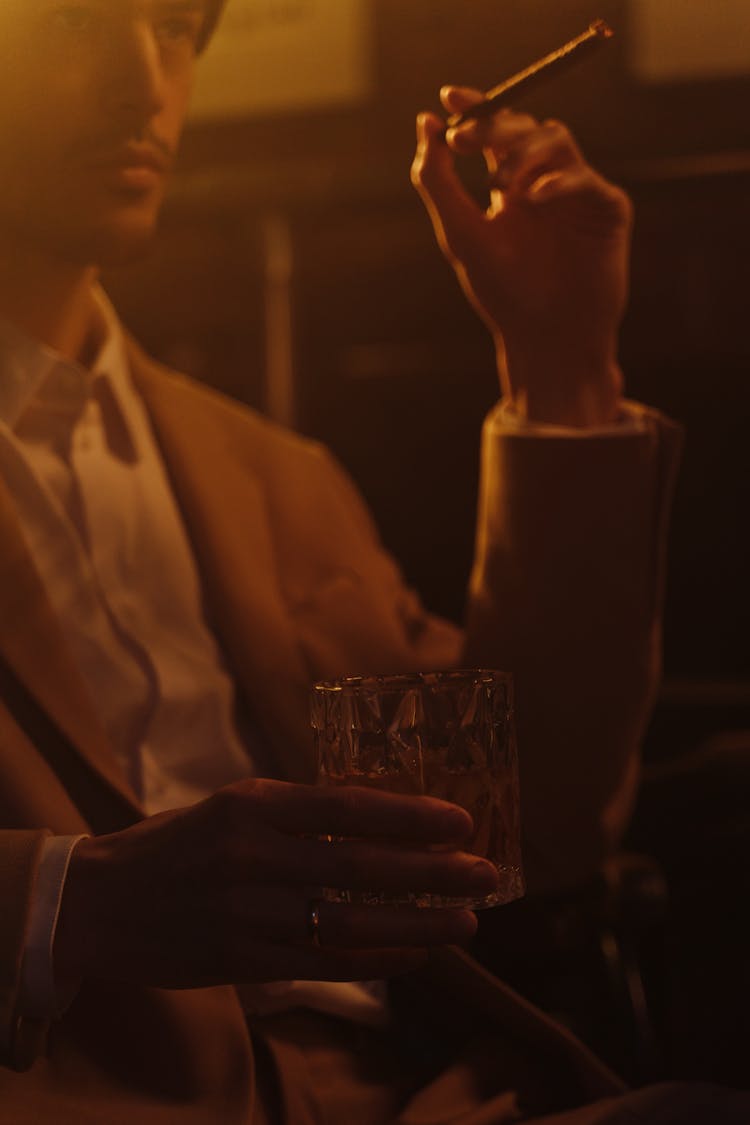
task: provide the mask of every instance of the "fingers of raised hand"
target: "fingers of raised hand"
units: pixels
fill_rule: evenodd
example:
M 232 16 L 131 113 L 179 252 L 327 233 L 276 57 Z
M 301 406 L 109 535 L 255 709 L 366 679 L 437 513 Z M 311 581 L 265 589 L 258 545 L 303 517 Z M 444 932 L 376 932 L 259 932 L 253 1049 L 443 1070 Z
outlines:
M 488 122 L 470 122 L 448 131 L 447 141 L 456 151 L 467 153 L 481 150 L 485 154 L 493 186 L 514 194 L 523 194 L 539 177 L 570 168 L 585 166 L 581 152 L 568 129 L 561 122 L 549 121 L 539 124 L 532 117 L 502 112 Z
M 489 118 L 477 119 L 470 119 L 459 125 L 447 128 L 446 139 L 449 147 L 459 154 L 467 154 L 492 151 L 502 155 L 511 145 L 518 143 L 543 128 L 537 120 L 528 114 L 520 114 L 504 108 Z
M 633 212 L 632 204 L 626 193 L 584 164 L 580 166 L 542 174 L 531 184 L 525 194 L 526 201 L 542 205 L 557 205 L 573 206 L 577 217 L 576 224 L 579 230 L 587 230 L 593 234 L 628 232 L 632 224 Z
M 445 110 L 450 114 L 459 114 L 464 112 L 472 106 L 477 104 L 484 100 L 483 92 L 475 88 L 451 85 L 444 85 L 440 91 L 440 100 Z
M 444 141 L 444 123 L 434 114 L 420 114 L 417 125 L 418 147 L 411 171 L 412 182 L 419 193 L 430 216 L 438 243 L 446 257 L 455 264 L 459 263 L 484 235 L 484 216 L 474 200 L 464 188 L 455 170 L 453 154 Z
M 547 123 L 520 136 L 502 151 L 488 150 L 494 159 L 490 165 L 492 186 L 499 188 L 510 195 L 524 195 L 542 177 L 549 177 L 569 169 L 580 169 L 585 166 L 581 154 L 567 129 L 557 123 Z

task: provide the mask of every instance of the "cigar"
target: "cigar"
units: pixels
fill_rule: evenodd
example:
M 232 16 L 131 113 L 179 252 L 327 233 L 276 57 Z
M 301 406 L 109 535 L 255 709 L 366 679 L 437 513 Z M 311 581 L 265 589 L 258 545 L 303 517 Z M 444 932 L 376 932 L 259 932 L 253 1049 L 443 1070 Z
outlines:
M 615 33 L 603 19 L 597 19 L 591 23 L 586 31 L 486 92 L 482 101 L 462 112 L 448 118 L 445 128 L 452 128 L 471 120 L 483 119 L 491 116 L 507 105 L 519 94 L 534 88 L 590 54 L 613 37 Z

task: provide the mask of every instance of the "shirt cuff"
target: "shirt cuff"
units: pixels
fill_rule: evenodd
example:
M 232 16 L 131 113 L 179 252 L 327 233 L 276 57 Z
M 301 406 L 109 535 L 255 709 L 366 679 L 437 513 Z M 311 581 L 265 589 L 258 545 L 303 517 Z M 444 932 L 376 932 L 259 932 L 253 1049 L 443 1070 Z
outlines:
M 61 901 L 71 855 L 77 844 L 88 836 L 83 834 L 72 836 L 51 836 L 44 842 L 30 913 L 27 941 L 24 950 L 21 972 L 21 992 L 19 1015 L 26 1018 L 48 1020 L 62 1015 L 78 992 L 80 981 L 56 981 L 53 967 L 53 946 Z
M 490 421 L 494 432 L 533 437 L 565 437 L 576 438 L 624 436 L 643 432 L 646 428 L 644 409 L 635 402 L 625 401 L 621 403 L 618 415 L 612 422 L 601 426 L 577 427 L 526 421 L 517 414 L 509 402 L 501 400 L 490 414 Z

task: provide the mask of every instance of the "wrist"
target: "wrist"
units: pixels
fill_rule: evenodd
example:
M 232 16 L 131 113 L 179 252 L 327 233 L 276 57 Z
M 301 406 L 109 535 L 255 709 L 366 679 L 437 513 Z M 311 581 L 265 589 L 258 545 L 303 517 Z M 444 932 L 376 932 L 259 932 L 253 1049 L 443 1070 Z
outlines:
M 498 366 L 503 396 L 521 421 L 533 424 L 588 428 L 610 424 L 618 418 L 622 398 L 623 382 L 622 372 L 615 358 L 613 349 L 569 350 L 514 349 L 501 339 L 497 344 Z
M 619 415 L 622 381 L 619 368 L 603 373 L 597 373 L 596 377 L 574 388 L 566 388 L 565 372 L 560 372 L 560 387 L 534 389 L 533 384 L 522 388 L 512 395 L 512 405 L 519 418 L 529 424 L 562 426 L 585 429 L 605 426 L 615 422 Z
M 59 979 L 82 979 L 89 973 L 92 953 L 97 947 L 97 926 L 92 904 L 102 905 L 97 877 L 103 857 L 100 841 L 92 836 L 81 840 L 71 856 L 59 909 L 52 953 L 54 974 Z

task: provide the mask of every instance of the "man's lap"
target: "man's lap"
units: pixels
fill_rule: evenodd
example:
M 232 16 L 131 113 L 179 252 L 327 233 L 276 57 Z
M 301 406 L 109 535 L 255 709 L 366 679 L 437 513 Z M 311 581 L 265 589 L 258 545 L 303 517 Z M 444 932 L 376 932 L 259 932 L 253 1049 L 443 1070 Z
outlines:
M 476 1125 L 689 1125 L 748 1125 L 750 1121 L 750 1094 L 705 1084 L 664 1083 L 585 1105 L 553 1065 L 548 1073 L 545 1060 L 526 1058 L 510 1039 L 484 1033 L 464 1042 L 450 1061 L 413 1051 L 393 1029 L 358 1028 L 337 1019 L 301 1010 L 254 1021 L 254 1037 L 260 1044 L 259 1070 L 273 1062 L 276 1074 L 275 1088 L 266 1080 L 266 1096 L 276 1103 L 264 1109 L 271 1125 Z

